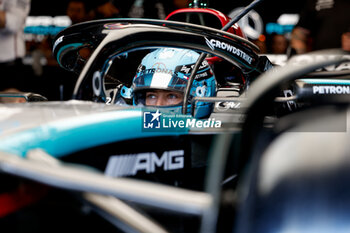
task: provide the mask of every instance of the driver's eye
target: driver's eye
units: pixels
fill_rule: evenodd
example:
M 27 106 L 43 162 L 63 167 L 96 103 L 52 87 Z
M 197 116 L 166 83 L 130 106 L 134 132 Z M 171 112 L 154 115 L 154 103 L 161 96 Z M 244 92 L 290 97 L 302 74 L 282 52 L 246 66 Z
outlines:
M 167 105 L 175 105 L 179 104 L 182 100 L 183 99 L 183 95 L 179 93 L 171 92 L 166 95 L 166 99 Z
M 175 99 L 179 98 L 179 96 L 175 94 L 168 94 L 168 99 Z
M 151 93 L 147 93 L 145 97 L 146 105 L 156 105 L 158 97 L 159 96 L 155 93 L 149 92 Z
M 156 99 L 157 97 L 158 96 L 154 93 L 147 93 L 146 95 L 146 99 Z

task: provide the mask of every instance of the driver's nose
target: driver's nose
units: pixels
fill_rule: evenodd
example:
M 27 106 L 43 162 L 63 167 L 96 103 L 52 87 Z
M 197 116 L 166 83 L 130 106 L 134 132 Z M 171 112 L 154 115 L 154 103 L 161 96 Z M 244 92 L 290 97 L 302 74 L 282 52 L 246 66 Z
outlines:
M 164 95 L 160 94 L 157 99 L 156 106 L 163 106 L 167 105 L 167 103 L 166 99 Z

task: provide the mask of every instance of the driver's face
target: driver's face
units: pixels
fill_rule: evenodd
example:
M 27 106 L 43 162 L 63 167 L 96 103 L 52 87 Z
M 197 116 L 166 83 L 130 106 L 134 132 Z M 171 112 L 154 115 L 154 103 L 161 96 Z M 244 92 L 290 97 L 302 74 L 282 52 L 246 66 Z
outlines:
M 176 105 L 180 104 L 183 100 L 184 95 L 183 94 L 183 93 L 175 91 L 155 90 L 151 91 L 146 92 L 146 98 L 145 102 L 146 106 L 163 106 Z

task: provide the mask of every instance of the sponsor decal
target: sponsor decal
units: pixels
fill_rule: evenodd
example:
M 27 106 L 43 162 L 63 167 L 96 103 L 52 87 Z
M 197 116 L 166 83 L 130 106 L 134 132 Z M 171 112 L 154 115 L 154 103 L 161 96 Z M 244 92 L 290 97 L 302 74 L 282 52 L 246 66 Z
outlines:
M 158 73 L 162 73 L 171 75 L 171 76 L 175 74 L 176 75 L 178 75 L 178 72 L 173 72 L 173 70 L 167 68 L 165 64 L 163 63 L 157 62 L 149 69 L 145 69 L 145 66 L 140 65 L 137 70 L 138 72 L 137 77 L 150 74 Z
M 162 113 L 158 111 L 147 111 L 143 112 L 143 131 L 155 131 L 159 130 L 164 131 L 176 131 L 187 130 L 193 128 L 221 128 L 222 121 L 218 120 L 215 120 L 215 118 L 211 118 L 203 120 L 193 118 L 189 115 L 178 114 L 168 113 Z
M 209 39 L 205 38 L 206 42 L 206 43 L 211 50 L 214 51 L 215 50 L 215 46 L 213 45 Z
M 336 86 L 327 85 L 329 86 L 313 86 L 313 94 L 350 94 L 350 86 L 334 85 Z
M 163 171 L 166 171 L 182 169 L 184 168 L 184 150 L 172 150 L 168 151 L 164 151 L 160 157 L 154 152 L 147 152 L 134 154 L 118 155 L 114 155 L 109 158 L 105 171 L 105 175 L 113 177 L 128 176 L 132 176 L 142 171 L 148 174 L 154 173 L 159 169 Z
M 219 48 L 220 49 L 225 50 L 241 58 L 247 62 L 249 64 L 251 64 L 253 59 L 253 58 L 241 50 L 232 45 L 222 42 L 218 40 L 213 39 L 209 40 L 210 39 L 205 38 L 207 45 L 214 51 L 215 48 Z
M 183 65 L 180 70 L 182 72 L 186 74 L 190 73 L 190 70 L 195 66 L 193 65 L 191 66 Z
M 157 67 L 159 68 L 154 68 L 142 70 L 139 74 L 139 76 L 148 75 L 146 74 L 162 73 L 173 75 L 174 74 L 172 70 L 164 68 Z M 175 74 L 177 75 L 177 73 L 175 70 Z
M 195 65 L 195 64 L 177 66 L 174 72 L 172 69 L 168 69 L 165 65 L 164 63 L 156 63 L 149 69 L 145 69 L 145 66 L 140 65 L 137 69 L 137 73 L 136 77 L 141 77 L 145 75 L 153 74 L 158 73 L 167 74 L 172 76 L 175 75 L 175 76 L 183 79 L 188 80 L 188 78 L 186 75 L 191 73 Z M 207 77 L 212 75 L 208 62 L 206 60 L 202 62 L 202 63 L 198 70 L 198 71 L 195 77 L 196 80 Z
M 200 66 L 195 77 L 195 80 L 200 80 L 200 79 L 208 77 L 212 75 L 211 71 L 209 68 L 209 64 L 205 59 Z M 175 69 L 175 73 L 177 76 L 177 72 L 183 73 L 183 74 L 187 75 L 191 74 L 195 66 L 195 63 L 192 64 L 184 65 L 177 66 Z M 184 77 L 185 77 L 188 79 L 185 75 Z
M 200 80 L 203 78 L 205 78 L 212 75 L 210 71 L 209 70 L 207 71 L 196 75 L 194 79 L 199 81 Z
M 175 68 L 175 70 L 183 73 L 187 74 L 191 73 L 195 65 L 195 63 L 187 65 L 182 65 Z M 209 65 L 207 61 L 205 60 L 204 60 L 198 70 L 199 72 L 203 70 L 208 69 Z
M 241 107 L 241 103 L 239 102 L 218 102 L 215 104 L 215 108 L 219 111 L 226 111 L 230 109 L 240 109 Z

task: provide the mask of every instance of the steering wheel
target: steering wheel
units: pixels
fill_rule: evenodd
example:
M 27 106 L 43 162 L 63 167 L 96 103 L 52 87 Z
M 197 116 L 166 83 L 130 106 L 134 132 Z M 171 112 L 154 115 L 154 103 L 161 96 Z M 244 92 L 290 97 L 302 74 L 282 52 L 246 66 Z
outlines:
M 295 80 L 309 73 L 321 68 L 333 65 L 337 65 L 349 61 L 349 57 L 342 56 L 349 54 L 341 50 L 325 50 L 309 53 L 311 56 L 315 55 L 331 53 L 337 55 L 330 59 L 315 61 L 314 62 L 295 65 L 291 62 L 288 62 L 285 66 L 276 68 L 268 71 L 259 76 L 249 89 L 247 94 L 248 98 L 244 105 L 246 110 L 245 113 L 246 118 L 242 128 L 242 133 L 241 137 L 240 150 L 238 161 L 239 165 L 238 164 L 239 173 L 243 169 L 248 162 L 252 160 L 256 151 L 256 145 L 259 139 L 259 135 L 264 127 L 264 120 L 268 113 L 269 108 L 266 106 L 271 106 L 274 102 L 275 97 L 278 95 L 281 85 Z

